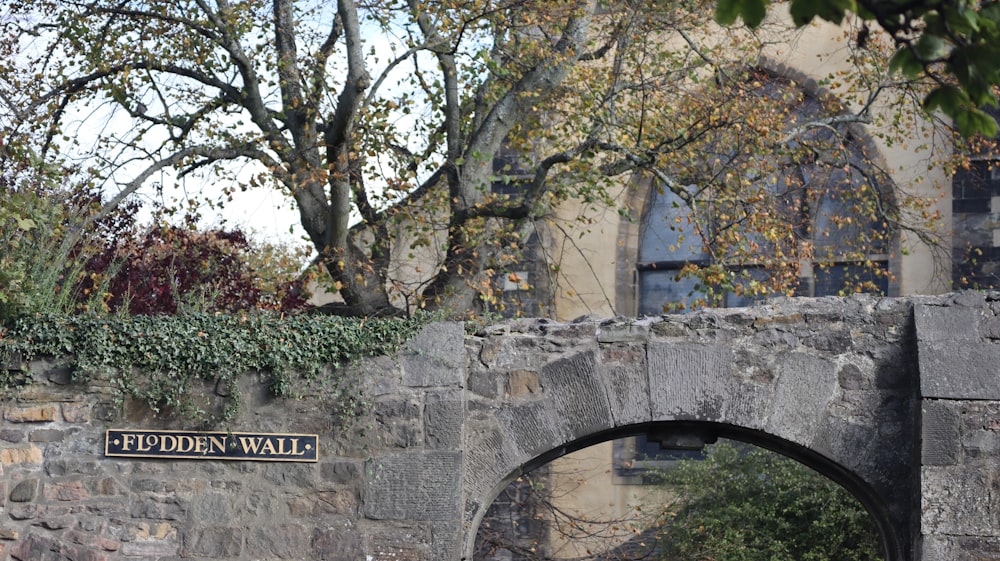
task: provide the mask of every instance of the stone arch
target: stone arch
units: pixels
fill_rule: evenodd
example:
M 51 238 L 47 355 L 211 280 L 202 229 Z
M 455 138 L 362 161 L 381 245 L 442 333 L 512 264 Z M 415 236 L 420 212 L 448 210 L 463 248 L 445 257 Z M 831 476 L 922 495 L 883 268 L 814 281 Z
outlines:
M 470 397 L 465 429 L 462 483 L 464 502 L 463 547 L 467 555 L 473 549 L 476 529 L 497 492 L 525 470 L 585 446 L 657 426 L 708 428 L 722 436 L 732 436 L 791 456 L 847 487 L 876 518 L 891 561 L 909 560 L 919 482 L 912 467 L 919 430 L 914 353 L 901 332 L 888 333 L 873 317 L 902 319 L 905 309 L 875 311 L 864 297 L 830 314 L 821 310 L 823 299 L 787 314 L 776 308 L 713 310 L 687 316 L 603 322 L 592 338 L 583 335 L 584 325 L 540 330 L 545 333 L 506 334 L 503 343 L 517 361 L 500 365 L 487 376 L 507 383 L 507 396 L 480 401 Z M 527 391 L 509 391 L 512 377 L 530 380 Z M 574 333 L 563 339 L 557 331 Z
M 844 488 L 862 504 L 872 518 L 881 538 L 885 561 L 902 561 L 905 557 L 902 542 L 891 515 L 879 494 L 865 481 L 855 473 L 814 450 L 761 431 L 707 421 L 671 420 L 625 426 L 588 436 L 536 456 L 512 471 L 497 484 L 486 497 L 483 508 L 470 527 L 471 531 L 468 537 L 472 542 L 466 544 L 466 553 L 472 551 L 478 528 L 488 507 L 508 484 L 523 474 L 566 455 L 606 441 L 655 431 L 660 436 L 682 440 L 689 444 L 699 441 L 704 444 L 712 443 L 719 438 L 741 441 L 788 457 L 814 470 Z

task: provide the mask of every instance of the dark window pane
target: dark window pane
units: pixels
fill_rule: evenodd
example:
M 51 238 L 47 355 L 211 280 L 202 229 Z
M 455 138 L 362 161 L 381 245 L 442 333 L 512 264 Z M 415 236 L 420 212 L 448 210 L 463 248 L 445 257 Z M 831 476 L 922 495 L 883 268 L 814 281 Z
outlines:
M 701 292 L 697 291 L 698 279 L 689 277 L 678 279 L 679 269 L 640 271 L 639 276 L 640 293 L 639 310 L 639 315 L 655 316 L 663 314 L 667 305 L 673 312 L 677 304 L 683 304 L 685 309 L 697 298 L 702 296 Z
M 685 261 L 702 259 L 707 256 L 702 250 L 702 240 L 683 218 L 678 222 L 678 217 L 683 217 L 682 202 L 676 194 L 667 189 L 654 191 L 652 202 L 642 223 L 639 256 L 639 263 L 647 263 L 665 261 Z
M 880 294 L 884 295 L 888 293 L 887 263 L 877 263 L 874 268 L 856 264 L 838 264 L 827 267 L 814 267 L 814 296 L 821 296 L 839 295 L 842 291 L 855 292 L 854 287 L 861 287 L 863 292 Z

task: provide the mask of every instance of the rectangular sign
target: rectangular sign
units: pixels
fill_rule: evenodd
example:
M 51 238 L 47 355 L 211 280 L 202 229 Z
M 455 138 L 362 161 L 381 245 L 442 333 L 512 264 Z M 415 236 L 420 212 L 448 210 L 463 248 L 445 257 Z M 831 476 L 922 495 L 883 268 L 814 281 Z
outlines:
M 202 432 L 108 429 L 106 433 L 105 456 L 115 457 L 262 461 L 314 462 L 318 460 L 318 435 L 274 434 L 232 432 Z

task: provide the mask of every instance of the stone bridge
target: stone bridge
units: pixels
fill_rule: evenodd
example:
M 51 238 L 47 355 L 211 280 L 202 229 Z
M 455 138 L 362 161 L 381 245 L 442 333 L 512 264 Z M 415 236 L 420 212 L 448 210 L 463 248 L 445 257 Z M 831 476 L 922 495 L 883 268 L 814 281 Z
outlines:
M 429 325 L 397 355 L 369 360 L 353 368 L 364 380 L 374 407 L 365 419 L 341 427 L 327 396 L 275 401 L 245 382 L 244 391 L 254 395 L 230 430 L 319 434 L 319 457 L 315 463 L 147 459 L 104 456 L 106 429 L 189 429 L 183 419 L 158 419 L 134 405 L 119 411 L 109 405 L 107 387 L 75 385 L 48 362 L 29 365 L 33 382 L 3 408 L 0 450 L 0 559 L 17 561 L 143 559 L 284 559 L 457 561 L 469 557 L 478 524 L 496 494 L 523 471 L 602 440 L 646 432 L 677 442 L 700 442 L 721 436 L 743 440 L 790 455 L 841 483 L 863 502 L 877 523 L 889 561 L 1000 560 L 1000 296 L 971 292 L 937 297 L 878 299 L 867 297 L 780 300 L 755 307 L 640 320 L 514 321 L 469 336 L 461 323 Z

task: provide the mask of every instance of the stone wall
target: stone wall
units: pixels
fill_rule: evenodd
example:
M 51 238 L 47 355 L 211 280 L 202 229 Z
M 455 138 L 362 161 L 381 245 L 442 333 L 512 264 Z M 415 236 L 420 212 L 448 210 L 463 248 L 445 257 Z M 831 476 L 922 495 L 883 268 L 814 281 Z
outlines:
M 461 417 L 460 388 L 464 375 L 463 327 L 457 323 L 427 327 L 400 355 L 358 365 L 354 374 L 369 379 L 370 414 L 345 427 L 334 397 L 321 394 L 299 400 L 269 398 L 264 377 L 248 376 L 240 385 L 245 401 L 238 419 L 224 429 L 249 432 L 319 434 L 319 461 L 315 463 L 179 460 L 103 457 L 106 428 L 197 429 L 168 411 L 156 417 L 142 403 L 115 404 L 110 389 L 99 380 L 84 385 L 71 383 L 68 370 L 49 360 L 26 365 L 30 383 L 17 391 L 16 399 L 3 403 L 0 430 L 0 561 L 70 561 L 208 559 L 218 560 L 275 559 L 350 561 L 367 559 L 432 560 L 453 558 L 458 536 Z M 395 499 L 399 487 L 421 488 L 421 497 L 410 501 Z M 420 450 L 415 457 L 404 450 Z
M 303 399 L 269 398 L 265 375 L 246 375 L 238 386 L 245 405 L 227 430 L 319 435 L 319 460 L 314 463 L 124 458 L 103 455 L 107 428 L 192 430 L 191 421 L 166 411 L 157 416 L 139 403 L 116 404 L 108 382 L 75 383 L 57 360 L 20 366 L 27 383 L 2 405 L 0 435 L 0 561 L 165 559 L 275 560 L 281 559 L 458 561 L 472 546 L 476 525 L 495 494 L 522 470 L 595 441 L 652 430 L 674 439 L 734 435 L 793 454 L 850 486 L 866 500 L 888 537 L 891 561 L 985 560 L 1000 557 L 1000 349 L 999 306 L 992 295 L 967 293 L 939 298 L 782 300 L 757 307 L 642 320 L 555 322 L 534 319 L 511 322 L 470 335 L 457 322 L 430 325 L 397 354 L 355 364 L 349 373 L 365 380 L 369 410 L 361 419 L 343 421 L 335 392 L 316 387 Z M 204 386 L 210 404 L 217 399 L 213 385 Z
M 953 298 L 944 307 L 935 303 L 919 305 L 915 308 L 916 331 L 918 335 L 922 402 L 921 491 L 921 532 L 923 536 L 922 561 L 1000 560 L 1000 300 L 1000 296 L 968 292 Z

